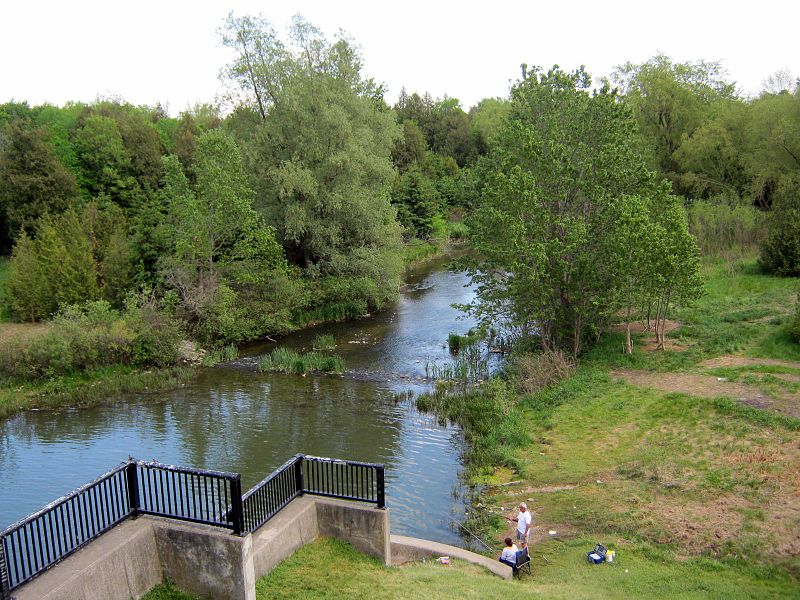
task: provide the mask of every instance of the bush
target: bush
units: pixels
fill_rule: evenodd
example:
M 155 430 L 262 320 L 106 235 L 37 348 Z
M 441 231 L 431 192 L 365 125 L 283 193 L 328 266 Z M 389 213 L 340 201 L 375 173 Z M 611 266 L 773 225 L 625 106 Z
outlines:
M 789 335 L 795 342 L 800 343 L 800 295 L 798 295 L 798 299 L 796 311 L 794 316 L 792 320 L 789 325 Z
M 762 212 L 751 206 L 747 206 L 736 203 L 732 205 L 725 202 L 694 201 L 689 207 L 687 213 L 690 231 L 695 237 L 703 255 L 710 256 L 726 256 L 733 252 L 740 256 L 758 248 L 764 238 L 765 233 L 764 216 Z
M 150 301 L 140 302 L 131 300 L 123 313 L 113 308 L 103 300 L 67 307 L 53 319 L 52 326 L 46 333 L 32 339 L 12 341 L 0 348 L 0 375 L 23 380 L 52 377 L 89 371 L 102 367 L 119 364 L 143 367 L 164 367 L 176 364 L 179 359 L 179 346 L 182 336 L 174 322 L 157 310 Z
M 760 260 L 761 267 L 768 272 L 781 276 L 800 276 L 800 190 L 800 175 L 784 178 L 777 188 L 769 220 L 768 236 L 763 245 Z
M 520 354 L 513 357 L 510 371 L 517 386 L 523 393 L 532 394 L 542 389 L 553 385 L 565 379 L 573 370 L 575 365 L 571 358 L 559 350 L 555 351 L 545 351 L 535 354 Z

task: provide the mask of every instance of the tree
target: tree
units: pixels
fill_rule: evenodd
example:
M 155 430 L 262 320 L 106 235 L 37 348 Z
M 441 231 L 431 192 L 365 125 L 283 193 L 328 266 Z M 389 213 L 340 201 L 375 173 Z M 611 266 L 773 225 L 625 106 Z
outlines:
M 287 269 L 282 250 L 275 239 L 274 231 L 253 208 L 253 193 L 247 182 L 240 154 L 234 140 L 222 130 L 216 129 L 205 133 L 199 139 L 194 164 L 196 183 L 192 190 L 176 159 L 167 162 L 164 190 L 169 202 L 166 221 L 168 237 L 174 241 L 173 255 L 160 261 L 166 283 L 179 293 L 181 316 L 193 326 L 196 333 L 206 341 L 220 340 L 234 342 L 268 334 L 285 326 L 287 315 L 276 316 L 276 311 L 268 298 L 270 292 L 279 293 L 287 311 L 294 305 L 282 295 L 285 287 L 275 285 L 276 281 L 284 282 Z
M 654 166 L 664 175 L 674 179 L 678 166 L 673 155 L 680 145 L 683 138 L 692 134 L 706 119 L 717 103 L 735 98 L 735 86 L 725 80 L 725 72 L 720 63 L 703 61 L 676 63 L 663 54 L 659 54 L 642 64 L 627 63 L 617 67 L 612 75 L 613 82 L 619 85 L 626 101 L 631 105 L 641 130 L 653 153 Z
M 635 125 L 629 110 L 607 86 L 591 95 L 588 91 L 590 76 L 582 69 L 567 74 L 556 67 L 545 73 L 536 68 L 527 72 L 511 91 L 511 111 L 505 125 L 494 139 L 489 155 L 478 164 L 483 180 L 481 201 L 470 221 L 470 240 L 479 258 L 470 261 L 472 278 L 477 284 L 477 301 L 469 307 L 483 321 L 503 320 L 528 332 L 536 332 L 546 349 L 566 349 L 576 356 L 583 350 L 587 334 L 598 335 L 627 299 L 638 292 L 637 279 L 649 258 L 630 254 L 641 233 L 637 230 L 646 219 L 640 197 L 657 199 L 665 196 L 663 185 L 647 170 L 639 151 Z M 634 274 L 624 271 L 625 254 L 638 262 Z M 680 285 L 671 274 L 671 290 Z
M 30 128 L 20 121 L 16 121 L 9 126 L 5 143 L 0 154 L 0 214 L 4 213 L 3 226 L 0 232 L 0 252 L 7 251 L 10 243 L 22 229 L 31 235 L 36 221 L 46 213 L 58 214 L 64 211 L 77 194 L 77 186 L 74 178 L 59 161 L 47 139 L 47 132 L 40 128 Z
M 251 139 L 245 140 L 249 171 L 254 174 L 259 208 L 275 226 L 289 260 L 303 269 L 308 277 L 366 278 L 379 288 L 383 300 L 396 294 L 402 267 L 399 258 L 400 229 L 388 194 L 395 175 L 390 154 L 400 133 L 393 116 L 380 98 L 381 87 L 361 76 L 361 58 L 346 38 L 329 43 L 316 28 L 299 18 L 294 21 L 288 44 L 278 40 L 270 26 L 263 20 L 244 18 L 233 23 L 259 24 L 260 32 L 248 29 L 248 39 L 258 40 L 259 53 L 249 51 L 255 45 L 238 46 L 240 54 L 228 70 L 235 82 L 241 82 L 240 72 L 252 73 L 259 91 L 254 104 L 263 108 L 263 122 Z

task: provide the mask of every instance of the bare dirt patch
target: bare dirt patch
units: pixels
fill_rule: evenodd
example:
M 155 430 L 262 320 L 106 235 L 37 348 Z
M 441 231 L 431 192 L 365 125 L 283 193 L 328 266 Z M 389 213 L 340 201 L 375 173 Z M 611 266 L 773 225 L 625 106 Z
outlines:
M 647 324 L 638 321 L 631 323 L 631 330 L 632 334 L 643 333 L 649 333 L 652 335 L 646 339 L 641 347 L 646 352 L 651 352 L 662 349 L 672 351 L 683 351 L 687 349 L 686 346 L 668 338 L 665 339 L 663 348 L 658 348 L 655 338 L 655 334 L 652 327 L 648 328 Z M 679 328 L 682 323 L 668 319 L 665 323 L 664 332 L 666 335 Z M 626 328 L 625 322 L 611 326 L 611 331 L 625 332 Z
M 765 394 L 755 386 L 739 382 L 732 382 L 710 375 L 679 373 L 659 373 L 631 370 L 614 370 L 612 376 L 622 378 L 632 385 L 651 388 L 667 392 L 677 392 L 699 397 L 711 398 L 724 397 L 734 398 L 743 403 L 762 409 L 771 409 L 786 415 L 800 418 L 800 394 L 784 393 L 777 397 Z
M 800 370 L 800 362 L 775 359 L 754 358 L 730 355 L 725 355 L 701 362 L 700 366 L 707 368 L 734 367 L 763 366 L 781 366 Z

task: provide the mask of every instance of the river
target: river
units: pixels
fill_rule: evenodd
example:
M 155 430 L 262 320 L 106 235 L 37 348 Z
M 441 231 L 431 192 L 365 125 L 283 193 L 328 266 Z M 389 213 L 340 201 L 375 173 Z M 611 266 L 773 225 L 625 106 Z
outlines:
M 304 330 L 280 340 L 280 344 L 310 350 L 316 334 L 333 334 L 346 369 L 345 376 L 301 376 L 259 373 L 254 367 L 259 354 L 269 351 L 275 344 L 254 344 L 242 349 L 242 357 L 231 364 L 202 369 L 190 382 L 173 391 L 130 395 L 92 408 L 24 412 L 0 422 L 0 529 L 27 515 L 132 456 L 194 467 L 240 472 L 246 490 L 296 452 L 385 464 L 387 499 L 393 532 L 463 545 L 453 520 L 461 520 L 467 507 L 460 459 L 463 443 L 461 432 L 452 424 L 440 425 L 432 415 L 421 414 L 410 400 L 397 397 L 404 392 L 425 390 L 425 364 L 448 361 L 447 336 L 450 331 L 465 333 L 473 324 L 450 305 L 470 301 L 474 294 L 465 274 L 447 271 L 444 261 L 437 261 L 411 275 L 396 305 L 371 317 Z

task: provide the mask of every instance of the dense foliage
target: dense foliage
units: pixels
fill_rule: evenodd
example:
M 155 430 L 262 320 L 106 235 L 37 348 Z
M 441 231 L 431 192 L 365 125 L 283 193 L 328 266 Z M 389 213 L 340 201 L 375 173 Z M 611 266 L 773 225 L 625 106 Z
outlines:
M 675 63 L 661 54 L 641 64 L 622 64 L 611 77 L 619 92 L 607 85 L 593 96 L 586 73 L 526 71 L 508 98 L 486 98 L 467 111 L 457 99 L 402 90 L 394 107 L 384 102 L 384 86 L 364 75 L 358 47 L 347 37 L 330 40 L 298 16 L 284 38 L 263 17 L 230 15 L 220 29 L 220 40 L 234 56 L 220 76 L 229 84 L 225 117 L 217 105 L 198 105 L 172 118 L 160 107 L 133 106 L 118 100 L 36 106 L 12 102 L 0 106 L 0 253 L 11 256 L 4 314 L 19 320 L 45 320 L 74 304 L 102 299 L 118 310 L 131 291 L 149 294 L 196 339 L 218 346 L 289 330 L 314 321 L 354 317 L 379 308 L 396 295 L 403 268 L 403 240 L 415 248 L 468 234 L 462 216 L 471 214 L 472 240 L 481 257 L 481 305 L 473 308 L 488 319 L 503 315 L 524 329 L 541 322 L 548 344 L 577 352 L 620 311 L 628 317 L 644 312 L 662 323 L 670 303 L 695 294 L 693 256 L 681 203 L 688 209 L 688 226 L 704 253 L 734 257 L 759 249 L 763 268 L 781 275 L 800 275 L 800 89 L 786 73 L 771 77 L 759 98 L 742 99 L 718 62 Z
M 546 349 L 564 349 L 577 356 L 584 347 L 587 336 L 597 335 L 622 307 L 630 322 L 633 309 L 644 305 L 656 307 L 657 320 L 663 322 L 670 302 L 695 296 L 699 287 L 696 244 L 689 234 L 682 205 L 666 191 L 641 160 L 630 111 L 607 86 L 593 95 L 588 92 L 590 78 L 583 68 L 569 74 L 556 68 L 545 73 L 535 69 L 527 73 L 511 90 L 511 111 L 504 129 L 492 140 L 490 153 L 480 166 L 483 177 L 482 201 L 470 219 L 470 238 L 479 256 L 470 262 L 473 278 L 478 284 L 478 301 L 470 308 L 485 321 L 496 322 L 499 318 L 527 333 L 536 332 Z

